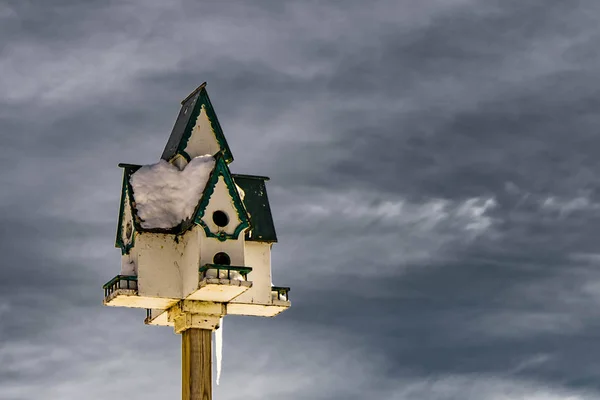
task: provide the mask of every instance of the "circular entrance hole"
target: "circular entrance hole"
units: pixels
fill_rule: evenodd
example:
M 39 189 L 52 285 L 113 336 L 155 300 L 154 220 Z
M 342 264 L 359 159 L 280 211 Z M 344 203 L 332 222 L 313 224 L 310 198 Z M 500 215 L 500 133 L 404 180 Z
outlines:
M 220 252 L 214 255 L 213 262 L 214 264 L 223 265 L 230 265 L 231 263 L 230 257 L 229 257 L 227 253 L 223 252 Z
M 226 227 L 229 222 L 229 218 L 225 212 L 219 210 L 214 212 L 212 217 L 215 224 L 220 227 Z

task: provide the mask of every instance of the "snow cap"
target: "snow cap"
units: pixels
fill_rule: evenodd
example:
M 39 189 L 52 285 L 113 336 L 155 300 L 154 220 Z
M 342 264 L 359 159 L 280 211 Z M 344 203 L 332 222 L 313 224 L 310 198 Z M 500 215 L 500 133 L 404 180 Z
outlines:
M 162 160 L 155 164 L 143 166 L 131 175 L 130 181 L 132 186 L 137 214 L 141 221 L 142 228 L 149 229 L 170 229 L 176 227 L 182 222 L 192 217 L 202 195 L 210 175 L 215 165 L 215 159 L 210 154 L 193 158 L 182 170 L 166 161 Z

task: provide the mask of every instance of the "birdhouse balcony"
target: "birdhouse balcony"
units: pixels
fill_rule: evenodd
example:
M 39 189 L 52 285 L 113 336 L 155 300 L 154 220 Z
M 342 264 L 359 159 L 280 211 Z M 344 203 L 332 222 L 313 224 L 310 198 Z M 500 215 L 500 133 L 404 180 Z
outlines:
M 105 284 L 103 285 L 105 301 L 106 304 L 120 296 L 137 296 L 137 276 L 133 276 L 117 275 Z
M 168 310 L 160 309 L 146 309 L 146 317 L 144 323 L 148 325 L 167 326 L 173 326 L 173 322 L 168 320 Z
M 166 308 L 175 303 L 178 299 L 155 297 L 140 296 L 138 290 L 138 276 L 118 275 L 103 285 L 104 293 L 104 298 L 103 303 L 108 306 L 142 308 Z
M 283 287 L 271 286 L 271 293 L 272 301 L 273 305 L 282 306 L 286 307 L 290 305 L 289 296 L 290 287 Z
M 245 266 L 236 266 L 217 264 L 207 264 L 199 268 L 199 280 L 198 289 L 187 297 L 188 300 L 196 300 L 227 303 L 252 287 L 252 282 L 248 281 L 248 275 L 253 269 Z

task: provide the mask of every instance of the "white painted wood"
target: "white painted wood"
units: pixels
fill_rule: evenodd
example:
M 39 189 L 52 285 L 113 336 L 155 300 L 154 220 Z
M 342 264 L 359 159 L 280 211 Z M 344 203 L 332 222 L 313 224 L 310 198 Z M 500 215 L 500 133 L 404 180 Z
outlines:
M 191 314 L 188 313 L 181 315 L 174 318 L 174 327 L 175 333 L 179 334 L 184 331 L 192 328 L 201 329 L 214 330 L 218 328 L 220 321 L 220 317 L 216 316 L 196 314 Z
M 167 310 L 161 309 L 152 309 L 149 318 L 145 319 L 145 323 L 149 325 L 164 326 L 172 326 L 175 324 L 167 319 L 168 315 Z
M 184 249 L 183 250 L 182 259 L 180 264 L 182 273 L 182 298 L 185 298 L 198 289 L 199 279 L 200 258 L 201 244 L 201 237 L 205 236 L 202 227 L 194 226 L 190 231 L 186 232 L 182 239 Z
M 130 276 L 137 276 L 137 270 L 138 272 L 137 263 L 137 252 L 132 250 L 129 254 L 122 255 L 121 260 L 121 270 L 120 274 Z
M 174 325 L 174 320 L 168 318 L 165 310 L 183 299 L 194 300 L 203 304 L 213 304 L 209 302 L 227 303 L 227 313 L 236 315 L 275 316 L 289 307 L 291 302 L 274 299 L 271 290 L 272 283 L 271 266 L 271 244 L 260 242 L 246 242 L 242 231 L 237 240 L 220 241 L 216 238 L 208 237 L 200 225 L 193 227 L 176 241 L 174 235 L 159 234 L 143 232 L 137 233 L 134 247 L 129 254 L 122 257 L 122 274 L 138 276 L 138 290 L 119 289 L 105 300 L 105 305 L 153 309 L 147 323 L 155 325 Z M 215 235 L 221 230 L 231 235 L 240 222 L 224 178 L 220 176 L 205 212 L 203 221 Z M 214 255 L 220 252 L 226 252 L 231 260 L 231 265 L 252 267 L 252 271 L 248 276 L 248 281 L 220 279 L 201 276 L 199 269 L 202 265 L 214 263 Z M 229 224 L 224 227 L 218 227 L 213 221 L 213 211 L 224 211 L 229 216 Z M 126 233 L 126 222 L 132 220 L 131 209 L 126 205 L 122 227 Z M 195 132 L 200 135 L 207 126 L 203 125 Z M 173 160 L 183 166 L 185 160 Z M 131 236 L 124 235 L 123 240 L 130 240 Z M 200 147 L 201 140 L 193 142 Z M 180 321 L 180 328 L 187 325 Z
M 290 307 L 291 303 L 287 302 L 286 306 L 281 304 L 275 305 L 245 304 L 232 302 L 227 304 L 227 315 L 263 316 L 261 317 L 272 317 L 284 311 Z
M 180 302 L 172 308 L 171 313 L 183 313 L 202 314 L 213 315 L 221 317 L 226 313 L 226 306 L 220 303 L 200 301 L 195 301 L 185 300 Z
M 159 308 L 165 309 L 171 306 L 180 299 L 174 298 L 165 298 L 153 297 L 139 296 L 137 290 L 127 289 L 117 289 L 110 295 L 104 299 L 104 305 L 120 307 L 143 308 L 145 309 L 150 308 L 161 309 Z
M 248 280 L 253 282 L 252 288 L 233 300 L 234 303 L 265 304 L 264 305 L 271 304 L 271 247 L 270 243 L 256 242 L 245 242 L 244 247 L 245 265 L 251 267 L 252 271 L 248 276 Z
M 246 266 L 244 255 L 244 245 L 243 234 L 240 234 L 240 238 L 237 240 L 232 240 L 220 241 L 215 238 L 208 238 L 202 234 L 200 238 L 201 245 L 200 246 L 202 250 L 200 254 L 200 266 L 213 263 L 214 256 L 220 252 L 224 252 L 228 254 L 231 260 L 231 265 L 238 266 Z
M 251 288 L 252 284 L 253 283 L 244 281 L 223 279 L 205 279 L 200 282 L 198 290 L 194 292 L 189 296 L 188 295 L 187 300 L 198 300 L 214 302 L 220 302 L 225 303 L 230 301 Z
M 203 105 L 201 111 L 197 118 L 196 122 L 186 146 L 185 151 L 191 158 L 207 154 L 214 155 L 220 151 L 220 147 L 210 121 L 206 113 L 206 109 Z
M 180 267 L 184 246 L 182 241 L 176 242 L 173 235 L 150 233 L 145 232 L 138 235 L 136 241 L 136 248 L 138 252 L 138 291 L 140 296 L 174 298 L 182 298 L 182 272 Z
M 216 329 L 219 325 L 221 317 L 225 315 L 226 311 L 226 307 L 222 303 L 193 301 L 187 300 L 174 304 L 168 311 L 168 321 L 173 321 L 175 328 L 175 332 L 178 333 L 191 328 L 207 329 L 212 330 Z
M 212 233 L 216 234 L 222 231 L 228 234 L 233 234 L 237 226 L 241 223 L 226 183 L 225 182 L 223 176 L 219 176 L 218 182 L 216 183 L 213 194 L 212 194 L 203 216 L 202 221 L 205 223 Z M 220 227 L 215 224 L 213 220 L 213 213 L 216 211 L 222 211 L 229 217 L 229 221 L 228 225 L 224 227 Z M 244 230 L 240 235 L 241 237 L 244 233 Z

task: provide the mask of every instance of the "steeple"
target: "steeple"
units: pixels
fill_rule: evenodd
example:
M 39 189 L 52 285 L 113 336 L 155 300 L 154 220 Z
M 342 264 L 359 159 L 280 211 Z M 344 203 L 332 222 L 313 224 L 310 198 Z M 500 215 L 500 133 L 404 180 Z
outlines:
M 181 157 L 188 161 L 195 157 L 208 154 L 213 155 L 220 153 L 228 164 L 234 160 L 206 90 L 206 81 L 181 102 L 182 106 L 179 114 L 161 158 L 172 163 Z

